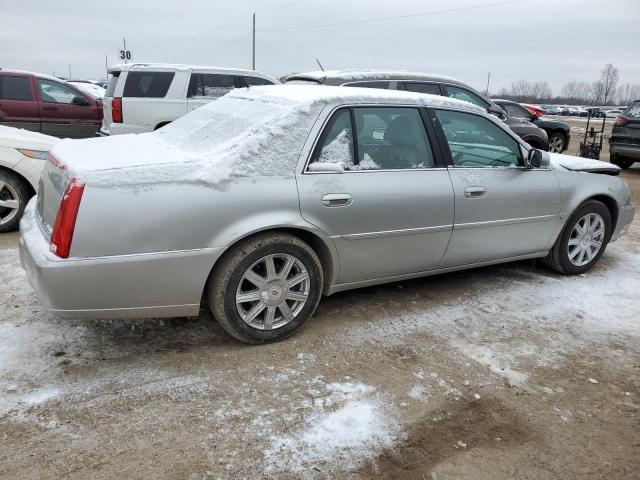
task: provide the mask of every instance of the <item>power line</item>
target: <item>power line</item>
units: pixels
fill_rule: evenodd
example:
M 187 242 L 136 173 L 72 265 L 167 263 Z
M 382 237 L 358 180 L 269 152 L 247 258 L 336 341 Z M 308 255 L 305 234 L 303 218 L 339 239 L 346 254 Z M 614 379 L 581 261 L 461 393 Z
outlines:
M 292 27 L 280 27 L 265 29 L 260 29 L 256 31 L 261 32 L 290 31 L 300 30 L 313 29 L 370 23 L 410 18 L 415 17 L 427 16 L 458 12 L 510 4 L 523 2 L 527 0 L 508 0 L 478 5 L 433 11 L 409 14 L 374 18 L 370 19 L 357 20 L 341 22 Z

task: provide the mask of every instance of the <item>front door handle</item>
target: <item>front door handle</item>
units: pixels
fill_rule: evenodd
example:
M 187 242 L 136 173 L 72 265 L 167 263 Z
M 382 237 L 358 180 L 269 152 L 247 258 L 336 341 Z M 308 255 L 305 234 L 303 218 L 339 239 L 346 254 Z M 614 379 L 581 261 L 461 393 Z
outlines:
M 474 187 L 469 187 L 465 188 L 464 193 L 465 197 L 470 198 L 482 198 L 486 196 L 487 194 L 487 190 L 485 187 L 473 186 Z
M 339 207 L 351 205 L 353 198 L 350 194 L 346 193 L 341 193 L 337 194 L 326 194 L 321 197 L 322 204 L 327 207 Z

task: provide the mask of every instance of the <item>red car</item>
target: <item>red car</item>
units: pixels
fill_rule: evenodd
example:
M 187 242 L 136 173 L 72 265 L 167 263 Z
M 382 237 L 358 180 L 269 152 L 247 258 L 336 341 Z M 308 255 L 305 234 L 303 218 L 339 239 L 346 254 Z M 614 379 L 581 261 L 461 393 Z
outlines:
M 537 118 L 541 117 L 545 112 L 545 110 L 544 109 L 534 105 L 522 103 L 520 105 L 526 109 L 533 115 Z
M 21 128 L 63 138 L 83 138 L 95 136 L 100 127 L 103 116 L 102 101 L 94 98 L 63 81 L 46 75 L 19 71 L 4 70 L 0 69 L 0 124 L 12 127 Z

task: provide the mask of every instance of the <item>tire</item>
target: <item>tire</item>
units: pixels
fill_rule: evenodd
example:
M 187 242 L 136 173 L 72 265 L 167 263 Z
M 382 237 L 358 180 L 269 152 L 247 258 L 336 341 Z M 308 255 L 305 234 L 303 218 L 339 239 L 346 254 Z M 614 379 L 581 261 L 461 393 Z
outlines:
M 565 150 L 567 146 L 566 143 L 566 138 L 561 132 L 555 132 L 550 134 L 548 139 L 549 145 L 549 152 L 556 153 L 560 153 Z
M 32 195 L 31 191 L 25 182 L 17 175 L 10 171 L 0 170 L 0 203 L 11 206 L 0 206 L 0 233 L 10 232 L 17 229 L 26 206 Z
M 622 157 L 621 156 L 616 154 L 613 158 L 609 159 L 611 163 L 618 166 L 623 169 L 627 169 L 629 168 L 635 163 L 634 160 L 628 158 Z
M 297 237 L 282 233 L 269 233 L 248 240 L 229 251 L 214 269 L 208 286 L 207 297 L 212 314 L 221 326 L 232 336 L 243 343 L 258 344 L 282 340 L 294 334 L 314 313 L 320 300 L 323 286 L 323 272 L 319 258 L 312 248 Z M 247 274 L 260 281 L 273 278 L 261 287 L 247 279 Z M 272 274 L 267 269 L 266 258 L 273 258 Z M 287 276 L 283 270 L 290 258 L 293 263 Z M 294 279 L 304 278 L 306 272 L 307 278 L 290 287 L 286 286 Z M 237 305 L 237 294 L 241 294 L 248 300 Z M 262 308 L 254 320 L 249 319 L 253 312 L 257 311 Z M 270 329 L 267 315 L 272 312 L 272 323 Z M 288 295 L 295 295 L 299 300 L 288 300 Z M 249 271 L 259 276 L 252 276 Z M 289 317 L 284 313 L 289 310 Z M 306 295 L 306 301 L 301 300 Z
M 612 222 L 609 210 L 603 203 L 595 200 L 589 200 L 576 209 L 567 221 L 563 230 L 543 263 L 550 268 L 564 274 L 573 275 L 584 273 L 595 265 L 604 252 L 611 237 Z M 601 235 L 593 235 L 593 239 L 602 241 L 599 250 L 595 251 L 593 246 L 588 246 L 589 238 L 585 239 L 588 251 L 595 254 L 587 261 L 586 254 L 582 259 L 586 262 L 579 265 L 582 254 L 579 250 L 576 254 L 576 249 L 580 250 L 583 246 L 574 244 L 580 238 L 575 236 L 577 224 L 584 226 L 583 220 L 587 215 L 598 216 L 602 221 L 604 229 Z M 570 254 L 576 255 L 572 260 Z

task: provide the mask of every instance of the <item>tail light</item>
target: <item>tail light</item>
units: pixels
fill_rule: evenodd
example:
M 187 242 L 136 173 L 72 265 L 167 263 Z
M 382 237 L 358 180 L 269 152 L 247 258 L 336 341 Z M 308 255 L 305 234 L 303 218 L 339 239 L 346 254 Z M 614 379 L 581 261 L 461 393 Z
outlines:
M 112 110 L 112 123 L 123 123 L 122 100 L 120 97 L 114 97 L 111 102 Z
M 77 217 L 84 189 L 84 184 L 73 178 L 64 193 L 61 200 L 54 224 L 53 230 L 51 235 L 50 248 L 51 252 L 61 258 L 68 258 L 70 251 L 72 241 Z
M 617 116 L 617 117 L 614 122 L 614 125 L 619 126 L 624 126 L 628 124 L 629 122 L 629 120 L 628 120 L 622 116 Z

